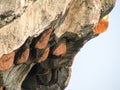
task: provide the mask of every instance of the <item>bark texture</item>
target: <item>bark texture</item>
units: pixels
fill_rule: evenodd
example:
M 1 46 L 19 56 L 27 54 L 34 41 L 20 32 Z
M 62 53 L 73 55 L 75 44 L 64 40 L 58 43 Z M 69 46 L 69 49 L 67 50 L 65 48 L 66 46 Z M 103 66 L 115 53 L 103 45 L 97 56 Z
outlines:
M 64 90 L 69 83 L 70 78 L 71 74 L 71 66 L 74 60 L 74 57 L 79 51 L 86 42 L 95 37 L 99 35 L 94 32 L 93 31 L 101 19 L 106 15 L 110 13 L 115 4 L 115 0 L 0 0 L 0 90 Z

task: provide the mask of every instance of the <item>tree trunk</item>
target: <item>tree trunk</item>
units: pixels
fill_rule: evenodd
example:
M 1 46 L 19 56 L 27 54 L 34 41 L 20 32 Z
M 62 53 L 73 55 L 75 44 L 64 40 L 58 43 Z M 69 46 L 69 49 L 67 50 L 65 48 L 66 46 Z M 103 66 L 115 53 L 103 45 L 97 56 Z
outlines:
M 86 42 L 95 37 L 101 33 L 95 33 L 93 31 L 101 19 L 106 15 L 110 13 L 115 4 L 115 0 L 0 0 L 0 90 L 64 90 L 69 83 L 70 78 L 71 74 L 71 66 L 74 60 L 74 57 L 79 51 Z

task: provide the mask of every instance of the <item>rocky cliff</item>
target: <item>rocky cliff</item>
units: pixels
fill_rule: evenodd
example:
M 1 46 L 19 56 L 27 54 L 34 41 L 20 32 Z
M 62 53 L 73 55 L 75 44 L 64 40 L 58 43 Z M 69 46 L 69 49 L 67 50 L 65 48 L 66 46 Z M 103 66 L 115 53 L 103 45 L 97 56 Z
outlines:
M 115 4 L 115 0 L 0 0 L 0 90 L 64 90 L 69 83 L 70 78 L 71 74 L 71 66 L 74 61 L 74 57 L 79 51 L 86 42 L 95 37 L 106 30 L 108 26 L 108 15 L 114 6 Z

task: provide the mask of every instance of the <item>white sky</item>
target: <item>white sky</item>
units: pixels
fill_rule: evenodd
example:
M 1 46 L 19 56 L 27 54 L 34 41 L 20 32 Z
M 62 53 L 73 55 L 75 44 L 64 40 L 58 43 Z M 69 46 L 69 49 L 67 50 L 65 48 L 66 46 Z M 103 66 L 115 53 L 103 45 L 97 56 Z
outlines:
M 120 90 L 120 52 L 120 14 L 120 0 L 117 0 L 116 6 L 115 7 L 112 11 L 109 18 L 109 27 L 107 31 L 106 32 L 91 40 L 82 48 L 75 58 L 74 65 L 73 63 L 72 70 L 72 76 L 70 82 L 68 86 L 65 90 Z

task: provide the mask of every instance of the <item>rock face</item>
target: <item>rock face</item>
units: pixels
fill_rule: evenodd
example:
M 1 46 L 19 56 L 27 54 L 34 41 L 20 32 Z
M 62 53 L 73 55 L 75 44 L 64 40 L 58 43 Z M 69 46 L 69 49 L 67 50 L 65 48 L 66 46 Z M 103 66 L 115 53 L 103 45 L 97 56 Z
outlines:
M 109 14 L 115 4 L 115 0 L 105 0 L 107 1 L 101 0 L 9 0 L 11 1 L 5 0 L 0 0 L 0 90 L 64 90 L 68 84 L 70 79 L 71 73 L 71 66 L 73 62 L 74 57 L 83 45 L 88 41 L 93 38 L 97 36 L 101 33 L 105 31 L 109 23 L 105 21 L 103 17 Z

